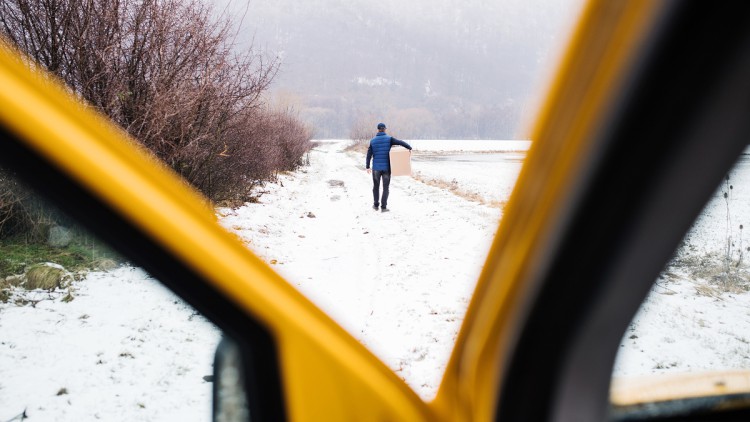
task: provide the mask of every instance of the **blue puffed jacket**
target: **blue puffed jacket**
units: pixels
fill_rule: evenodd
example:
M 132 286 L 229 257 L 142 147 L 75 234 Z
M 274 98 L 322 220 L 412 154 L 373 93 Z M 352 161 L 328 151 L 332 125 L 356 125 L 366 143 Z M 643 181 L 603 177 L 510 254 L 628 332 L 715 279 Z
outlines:
M 372 169 L 381 171 L 390 170 L 389 152 L 392 145 L 399 145 L 411 150 L 411 146 L 405 142 L 392 137 L 383 132 L 378 132 L 376 136 L 371 139 L 366 158 L 366 168 L 370 168 L 370 163 L 372 158 Z

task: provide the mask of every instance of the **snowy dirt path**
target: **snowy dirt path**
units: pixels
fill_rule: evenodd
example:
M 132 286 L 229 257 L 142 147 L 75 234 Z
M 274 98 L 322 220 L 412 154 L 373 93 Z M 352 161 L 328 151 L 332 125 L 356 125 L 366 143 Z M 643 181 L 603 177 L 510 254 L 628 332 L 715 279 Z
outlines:
M 343 151 L 347 141 L 323 142 L 310 153 L 311 164 L 300 172 L 282 177 L 280 184 L 269 187 L 270 193 L 262 196 L 260 202 L 233 210 L 219 209 L 224 225 L 239 234 L 256 252 L 370 349 L 426 399 L 434 396 L 470 297 L 500 217 L 500 210 L 471 202 L 438 188 L 426 185 L 408 177 L 393 177 L 390 185 L 389 214 L 372 210 L 372 179 L 364 170 L 364 158 Z

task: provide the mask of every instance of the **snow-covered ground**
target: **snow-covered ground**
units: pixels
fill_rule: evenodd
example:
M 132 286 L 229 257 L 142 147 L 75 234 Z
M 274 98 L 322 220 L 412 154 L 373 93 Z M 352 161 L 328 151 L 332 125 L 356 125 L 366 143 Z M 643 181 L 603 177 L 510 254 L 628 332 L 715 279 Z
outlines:
M 371 178 L 364 170 L 364 157 L 344 151 L 346 141 L 324 141 L 310 153 L 310 165 L 265 186 L 259 201 L 236 209 L 217 209 L 223 225 L 240 236 L 256 253 L 345 327 L 427 400 L 434 396 L 475 282 L 502 213 L 502 207 L 515 182 L 529 142 L 517 141 L 410 141 L 415 148 L 413 168 L 417 178 L 393 177 L 388 214 L 372 210 Z M 209 421 L 211 384 L 202 378 L 212 373 L 212 356 L 220 335 L 217 329 L 139 269 L 124 267 L 108 272 L 93 273 L 73 285 L 75 300 L 68 303 L 46 293 L 32 293 L 39 301 L 35 307 L 0 304 L 0 422 L 25 412 L 32 421 L 124 420 Z M 687 267 L 668 268 L 624 337 L 615 371 L 616 376 L 748 367 L 750 352 L 750 294 L 725 292 L 707 280 L 696 280 Z M 719 192 L 688 239 L 687 255 L 719 250 L 726 237 L 726 203 Z M 739 224 L 750 223 L 750 174 L 744 161 L 733 175 L 729 207 L 736 244 L 742 236 Z
M 207 421 L 211 419 L 211 383 L 204 380 L 204 376 L 212 374 L 213 353 L 219 340 L 219 332 L 215 327 L 141 270 L 126 266 L 107 272 L 90 273 L 85 280 L 74 283 L 74 300 L 67 303 L 60 301 L 62 295 L 34 292 L 24 296 L 37 302 L 35 306 L 0 305 L 0 421 L 7 421 L 25 412 L 29 421 L 131 421 L 138 420 L 161 421 Z
M 415 140 L 410 142 L 416 152 L 413 157 L 414 177 L 421 181 L 437 180 L 449 183 L 454 192 L 479 202 L 501 208 L 509 197 L 530 144 L 530 141 L 510 140 L 495 141 L 481 140 L 457 141 L 453 140 Z
M 727 369 L 750 370 L 750 294 L 746 291 L 750 284 L 750 276 L 747 265 L 750 260 L 750 237 L 745 233 L 750 227 L 750 156 L 747 151 L 737 162 L 685 238 L 674 265 L 668 267 L 657 281 L 623 338 L 615 368 L 615 375 L 625 377 L 670 372 L 697 372 Z M 726 250 L 727 239 L 731 239 L 729 256 L 733 270 L 745 280 L 737 286 L 724 286 L 716 277 Z M 740 249 L 746 256 L 740 261 Z
M 390 180 L 389 214 L 372 210 L 372 178 L 365 172 L 364 157 L 345 152 L 346 141 L 321 142 L 312 153 L 310 167 L 291 175 L 282 176 L 279 184 L 270 186 L 258 204 L 249 204 L 238 209 L 221 209 L 222 223 L 240 235 L 251 248 L 374 352 L 424 397 L 430 398 L 434 395 L 470 297 L 501 215 L 501 209 L 472 202 L 438 187 L 428 185 L 409 177 L 394 177 Z M 435 175 L 460 179 L 467 172 L 463 164 L 448 162 Z M 512 187 L 517 175 L 495 180 L 494 190 Z M 421 162 L 414 161 L 414 171 L 422 171 Z

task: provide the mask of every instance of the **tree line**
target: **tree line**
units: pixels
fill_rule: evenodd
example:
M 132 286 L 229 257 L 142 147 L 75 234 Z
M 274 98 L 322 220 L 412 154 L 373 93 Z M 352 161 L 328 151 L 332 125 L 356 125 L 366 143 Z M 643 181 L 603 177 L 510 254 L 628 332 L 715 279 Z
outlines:
M 263 98 L 279 69 L 279 61 L 250 48 L 240 51 L 235 46 L 237 30 L 229 18 L 215 14 L 211 6 L 196 0 L 0 0 L 0 31 L 7 42 L 65 83 L 75 95 L 107 116 L 214 202 L 251 200 L 253 187 L 301 164 L 310 148 L 311 129 L 301 122 L 293 108 L 275 109 L 266 105 Z M 8 200 L 0 205 L 0 223 L 7 220 Z M 0 190 L 8 190 L 12 186 L 0 186 Z

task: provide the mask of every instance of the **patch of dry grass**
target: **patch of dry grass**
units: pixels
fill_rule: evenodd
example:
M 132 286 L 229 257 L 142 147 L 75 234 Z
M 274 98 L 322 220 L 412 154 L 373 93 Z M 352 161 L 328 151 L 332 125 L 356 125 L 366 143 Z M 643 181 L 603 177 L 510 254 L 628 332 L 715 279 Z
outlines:
M 26 273 L 23 287 L 28 290 L 32 290 L 39 289 L 51 291 L 57 288 L 63 288 L 69 281 L 70 276 L 63 269 L 46 265 L 32 266 Z
M 681 269 L 690 275 L 691 280 L 697 280 L 696 293 L 703 296 L 719 297 L 721 293 L 729 293 L 736 294 L 750 291 L 750 276 L 745 265 L 727 265 L 723 255 L 717 252 L 710 252 L 706 253 L 693 253 L 674 259 L 670 266 Z
M 418 172 L 412 175 L 414 179 L 429 186 L 436 187 L 450 192 L 460 197 L 470 201 L 475 202 L 495 208 L 502 209 L 504 208 L 507 202 L 505 201 L 490 201 L 486 199 L 481 195 L 475 192 L 461 188 L 455 179 L 449 182 L 441 179 L 436 179 L 424 176 Z
M 694 289 L 695 287 L 696 295 L 701 296 L 710 297 L 718 299 L 721 299 L 721 291 L 717 287 L 706 284 L 695 284 Z
M 366 154 L 369 146 L 369 139 L 365 140 L 353 140 L 348 146 L 344 148 L 345 151 L 357 153 Z

